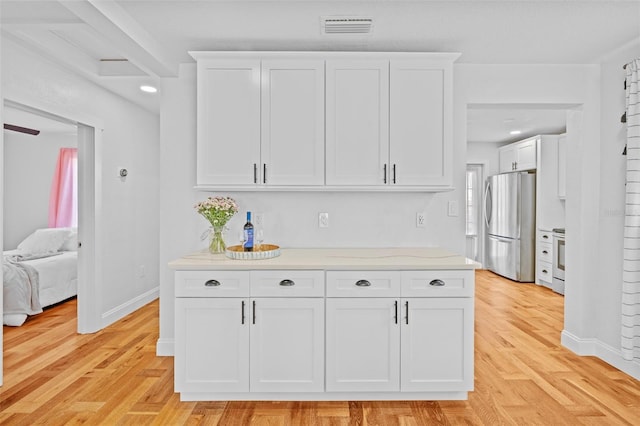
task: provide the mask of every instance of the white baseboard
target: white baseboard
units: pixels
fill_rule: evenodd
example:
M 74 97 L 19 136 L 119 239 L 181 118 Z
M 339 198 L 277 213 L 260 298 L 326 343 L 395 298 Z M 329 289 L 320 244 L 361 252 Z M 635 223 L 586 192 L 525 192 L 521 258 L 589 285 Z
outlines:
M 156 346 L 156 356 L 174 356 L 174 339 L 158 338 Z
M 616 368 L 640 381 L 640 363 L 623 359 L 621 352 L 607 344 L 597 339 L 593 338 L 582 339 L 563 329 L 561 336 L 561 344 L 573 352 L 582 356 L 594 356 L 606 362 Z
M 103 328 L 121 319 L 127 315 L 135 311 L 145 305 L 151 302 L 159 297 L 159 287 L 154 287 L 154 288 L 102 314 L 102 328 Z

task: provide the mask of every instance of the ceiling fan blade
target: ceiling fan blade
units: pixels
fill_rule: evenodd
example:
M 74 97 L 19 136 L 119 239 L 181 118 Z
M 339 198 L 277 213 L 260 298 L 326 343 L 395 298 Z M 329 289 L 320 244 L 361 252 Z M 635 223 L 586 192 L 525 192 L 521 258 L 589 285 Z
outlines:
M 33 135 L 37 135 L 41 132 L 39 130 L 23 127 L 15 125 L 4 123 L 4 129 L 18 132 Z

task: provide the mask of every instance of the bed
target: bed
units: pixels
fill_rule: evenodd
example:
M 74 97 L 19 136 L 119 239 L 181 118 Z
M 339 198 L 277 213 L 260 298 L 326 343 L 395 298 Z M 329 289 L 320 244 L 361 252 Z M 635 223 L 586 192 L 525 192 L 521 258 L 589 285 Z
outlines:
M 43 228 L 37 230 L 20 243 L 16 249 L 3 252 L 3 279 L 4 283 L 3 292 L 3 324 L 11 326 L 21 326 L 28 316 L 42 313 L 42 309 L 77 295 L 77 232 L 75 228 Z

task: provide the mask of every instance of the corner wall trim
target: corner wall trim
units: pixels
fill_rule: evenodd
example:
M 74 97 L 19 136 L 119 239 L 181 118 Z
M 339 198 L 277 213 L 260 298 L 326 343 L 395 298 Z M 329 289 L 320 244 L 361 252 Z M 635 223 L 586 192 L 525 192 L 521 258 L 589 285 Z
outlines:
M 582 339 L 567 331 L 563 330 L 561 334 L 561 344 L 568 349 L 581 356 L 594 356 L 636 379 L 640 381 L 640 362 L 624 360 L 619 350 L 595 338 L 590 338 Z
M 145 305 L 151 302 L 159 297 L 159 287 L 157 286 L 150 290 L 102 314 L 102 328 L 114 323 L 115 322 Z

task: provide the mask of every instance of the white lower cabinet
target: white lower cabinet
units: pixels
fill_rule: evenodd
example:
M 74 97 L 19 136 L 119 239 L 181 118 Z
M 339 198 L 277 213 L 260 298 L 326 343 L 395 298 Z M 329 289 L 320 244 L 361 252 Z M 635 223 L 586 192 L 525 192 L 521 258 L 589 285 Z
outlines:
M 473 352 L 474 278 L 472 270 L 371 271 L 255 270 L 251 271 L 177 271 L 175 307 L 175 388 L 183 400 L 235 400 L 276 399 L 291 400 L 412 399 L 464 399 L 473 386 Z
M 401 330 L 401 391 L 455 391 L 472 389 L 473 383 L 473 298 L 412 298 L 402 300 L 403 315 Z
M 469 298 L 417 298 L 401 299 L 348 298 L 344 299 L 327 299 L 327 324 L 326 391 L 404 391 L 411 392 L 434 391 L 462 391 L 471 389 L 473 382 L 472 337 L 473 329 L 473 300 Z
M 327 392 L 344 391 L 398 391 L 400 387 L 400 331 L 398 314 L 399 300 L 388 298 L 328 298 L 326 302 L 326 325 L 327 329 L 326 346 L 326 388 Z
M 176 298 L 175 343 L 175 391 L 180 392 L 249 392 L 249 332 L 248 299 L 234 298 Z
M 250 391 L 255 392 L 322 392 L 324 388 L 324 298 L 256 298 L 251 300 L 252 312 L 250 339 Z
M 338 271 L 327 271 L 326 323 L 326 392 L 354 391 L 383 392 L 467 391 L 473 387 L 473 271 Z M 370 297 L 379 294 L 396 297 Z M 358 297 L 340 297 L 354 294 Z

